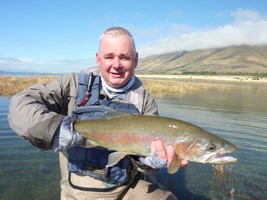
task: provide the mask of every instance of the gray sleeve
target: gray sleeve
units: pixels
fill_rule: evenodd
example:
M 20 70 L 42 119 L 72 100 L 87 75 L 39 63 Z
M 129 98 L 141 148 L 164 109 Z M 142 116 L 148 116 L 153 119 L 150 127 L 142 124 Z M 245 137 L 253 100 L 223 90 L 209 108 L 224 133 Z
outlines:
M 144 109 L 144 115 L 158 115 L 158 107 L 156 102 L 154 98 L 146 91 L 145 92 L 145 93 L 143 111 Z
M 8 118 L 10 126 L 18 135 L 30 141 L 33 145 L 43 149 L 50 149 L 53 136 L 60 124 L 64 116 L 67 115 L 68 107 L 68 102 L 70 94 L 70 89 L 75 83 L 74 79 L 74 75 L 65 75 L 55 80 L 48 84 L 37 84 L 30 87 L 12 97 L 9 108 L 9 113 Z

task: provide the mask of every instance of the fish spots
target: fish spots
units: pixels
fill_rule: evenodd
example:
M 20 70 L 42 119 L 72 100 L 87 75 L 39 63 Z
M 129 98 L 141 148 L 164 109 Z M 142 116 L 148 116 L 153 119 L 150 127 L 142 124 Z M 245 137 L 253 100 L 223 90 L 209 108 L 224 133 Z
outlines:
M 122 132 L 118 133 L 106 132 L 87 132 L 82 134 L 91 141 L 93 141 L 95 146 L 101 146 L 111 150 L 117 150 L 115 151 L 125 152 L 138 155 L 148 155 L 150 151 L 150 143 L 153 139 L 154 138 L 148 135 L 143 135 L 130 133 Z

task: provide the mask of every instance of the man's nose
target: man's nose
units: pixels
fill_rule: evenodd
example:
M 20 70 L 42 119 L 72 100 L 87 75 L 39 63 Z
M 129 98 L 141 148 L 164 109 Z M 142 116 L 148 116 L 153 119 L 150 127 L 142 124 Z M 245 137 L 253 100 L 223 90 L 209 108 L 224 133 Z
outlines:
M 119 68 L 121 65 L 120 58 L 116 57 L 114 57 L 112 67 L 117 68 Z

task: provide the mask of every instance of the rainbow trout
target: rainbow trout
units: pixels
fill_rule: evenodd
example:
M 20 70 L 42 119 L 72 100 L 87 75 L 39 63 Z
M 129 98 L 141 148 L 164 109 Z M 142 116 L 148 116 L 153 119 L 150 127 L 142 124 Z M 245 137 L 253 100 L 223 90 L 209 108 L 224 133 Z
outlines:
M 236 147 L 231 143 L 195 125 L 179 120 L 171 118 L 156 116 L 135 115 L 122 113 L 120 113 L 115 116 L 102 119 L 92 120 L 83 120 L 74 122 L 74 129 L 90 141 L 93 145 L 102 147 L 116 151 L 110 154 L 107 167 L 114 165 L 127 155 L 133 155 L 146 156 L 150 155 L 150 145 L 153 140 L 160 139 L 164 142 L 165 147 L 170 144 L 174 146 L 176 154 L 176 156 L 168 167 L 168 173 L 175 173 L 179 168 L 181 160 L 184 159 L 193 162 L 216 164 L 236 163 L 237 159 L 233 157 L 224 155 L 227 153 L 231 153 L 236 151 Z

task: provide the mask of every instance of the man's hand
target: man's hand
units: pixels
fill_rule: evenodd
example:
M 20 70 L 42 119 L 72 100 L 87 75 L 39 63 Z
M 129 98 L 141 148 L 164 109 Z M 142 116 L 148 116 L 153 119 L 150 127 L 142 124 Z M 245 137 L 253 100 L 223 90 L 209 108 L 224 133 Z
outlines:
M 163 144 L 163 142 L 159 139 L 157 140 L 152 141 L 151 146 L 151 151 L 155 152 L 158 156 L 159 158 L 163 160 L 167 160 L 167 162 L 168 166 L 169 166 L 174 156 L 177 156 L 174 154 L 176 154 L 173 146 L 172 145 L 168 145 L 166 149 L 166 151 Z M 181 163 L 180 167 L 183 167 L 187 166 L 188 162 L 187 160 L 182 160 Z
M 166 149 L 166 151 L 163 144 L 163 142 L 159 139 L 158 139 L 151 142 L 151 155 L 146 157 L 141 157 L 140 160 L 143 164 L 147 165 L 155 169 L 159 169 L 166 168 L 169 166 L 173 159 L 175 155 L 175 151 L 173 146 L 172 145 L 168 145 Z M 189 163 L 185 160 L 182 160 L 181 163 L 180 167 L 184 167 Z
M 75 146 L 78 146 L 84 143 L 85 142 L 85 138 L 84 138 L 78 133 L 73 129 L 73 122 L 70 116 L 65 116 L 62 121 L 56 132 L 53 137 L 52 142 L 51 150 L 58 152 L 63 151 Z

